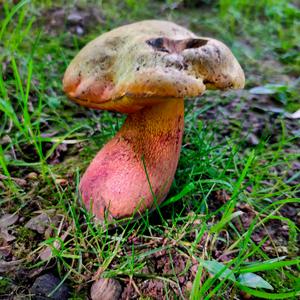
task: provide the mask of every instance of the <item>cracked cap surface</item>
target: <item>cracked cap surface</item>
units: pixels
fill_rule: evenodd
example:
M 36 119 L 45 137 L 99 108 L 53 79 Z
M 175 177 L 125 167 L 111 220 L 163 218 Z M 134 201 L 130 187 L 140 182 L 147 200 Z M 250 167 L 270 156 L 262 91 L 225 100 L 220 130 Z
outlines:
M 105 33 L 89 43 L 82 49 L 72 61 L 66 70 L 63 81 L 63 89 L 70 98 L 81 105 L 92 108 L 113 110 L 128 113 L 133 112 L 171 97 L 178 98 L 198 96 L 204 92 L 206 88 L 211 89 L 238 89 L 244 87 L 245 80 L 244 73 L 238 62 L 228 47 L 221 42 L 211 38 L 199 37 L 190 31 L 171 22 L 163 21 L 149 20 L 126 25 Z

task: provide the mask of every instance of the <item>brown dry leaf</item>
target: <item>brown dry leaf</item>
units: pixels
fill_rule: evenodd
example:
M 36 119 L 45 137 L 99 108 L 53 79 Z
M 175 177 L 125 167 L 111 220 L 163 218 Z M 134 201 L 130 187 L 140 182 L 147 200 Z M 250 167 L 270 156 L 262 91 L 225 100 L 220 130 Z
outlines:
M 26 185 L 27 183 L 25 179 L 18 178 L 5 176 L 5 175 L 0 174 L 0 180 L 5 180 L 9 179 L 13 181 L 21 187 L 27 186 Z
M 17 214 L 4 214 L 0 219 L 0 253 L 2 257 L 7 257 L 11 254 L 12 248 L 12 247 L 9 243 L 15 240 L 17 238 L 9 232 L 9 227 L 13 225 L 18 221 L 19 217 Z
M 265 253 L 276 255 L 277 253 L 283 256 L 288 255 L 289 253 L 289 251 L 287 247 L 283 246 L 276 247 L 276 249 L 272 246 L 267 246 L 263 247 L 264 252 L 267 252 Z
M 253 209 L 249 204 L 245 203 L 239 203 L 238 202 L 236 211 L 240 211 L 244 213 L 240 215 L 239 214 L 239 219 L 237 219 L 233 220 L 233 222 L 239 231 L 241 231 L 247 229 L 248 229 L 256 215 L 255 211 Z
M 30 219 L 25 225 L 25 227 L 34 231 L 36 231 L 41 234 L 43 234 L 49 226 L 51 220 L 48 214 L 44 213 L 41 213 L 41 214 Z
M 5 229 L 14 224 L 18 221 L 19 217 L 17 214 L 4 214 L 0 219 L 0 229 Z
M 142 294 L 152 298 L 161 299 L 163 299 L 164 291 L 164 285 L 162 280 L 154 279 L 148 279 L 150 280 L 145 280 L 142 284 L 141 288 Z
M 41 212 L 40 214 L 30 219 L 25 225 L 25 227 L 37 232 L 41 234 L 44 234 L 48 228 L 52 225 L 56 227 L 59 222 L 60 222 L 61 218 L 60 216 L 56 215 L 55 214 L 55 210 L 49 210 L 47 211 Z
M 230 200 L 230 196 L 227 192 L 226 190 L 216 190 L 214 194 L 215 197 L 217 201 L 218 201 L 224 204 L 225 203 L 229 201 Z
M 10 262 L 2 261 L 0 259 L 0 273 L 5 273 L 13 271 L 15 271 L 18 267 L 23 261 L 23 259 L 19 259 L 21 260 L 9 261 Z

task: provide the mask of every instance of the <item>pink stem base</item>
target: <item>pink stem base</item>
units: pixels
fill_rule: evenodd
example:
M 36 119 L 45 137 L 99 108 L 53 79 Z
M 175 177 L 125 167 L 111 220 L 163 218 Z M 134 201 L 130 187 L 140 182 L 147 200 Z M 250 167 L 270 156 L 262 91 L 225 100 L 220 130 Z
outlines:
M 175 174 L 179 158 L 182 140 L 184 121 L 184 104 L 183 99 L 170 99 L 154 106 L 145 108 L 137 112 L 129 114 L 123 126 L 113 139 L 108 142 L 97 154 L 82 177 L 80 184 L 80 191 L 87 209 L 91 209 L 93 213 L 98 219 L 103 220 L 106 215 L 108 219 L 121 219 L 135 214 L 139 214 L 154 206 L 154 193 L 158 203 L 164 200 L 169 190 Z M 150 183 L 151 189 L 147 177 L 147 173 Z

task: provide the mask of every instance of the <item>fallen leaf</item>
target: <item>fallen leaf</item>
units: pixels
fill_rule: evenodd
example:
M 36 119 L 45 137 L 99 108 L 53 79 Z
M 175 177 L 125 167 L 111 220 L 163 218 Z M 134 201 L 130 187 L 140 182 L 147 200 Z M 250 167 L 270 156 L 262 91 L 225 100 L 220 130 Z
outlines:
M 18 267 L 23 261 L 23 259 L 19 259 L 21 260 L 7 261 L 9 262 L 4 261 L 0 261 L 0 273 L 5 273 L 13 271 L 15 271 Z
M 25 227 L 37 232 L 41 234 L 44 234 L 48 228 L 52 225 L 55 226 L 60 222 L 61 218 L 59 215 L 55 215 L 55 210 L 51 210 L 45 211 L 34 217 L 29 220 L 25 225 Z
M 232 281 L 236 281 L 235 276 L 232 270 L 231 270 L 225 265 L 214 260 L 202 260 L 201 263 L 208 271 L 210 273 L 214 275 L 219 274 L 219 279 L 224 279 L 224 278 L 228 279 Z
M 163 281 L 155 279 L 151 279 L 149 280 L 145 280 L 141 286 L 140 286 L 142 294 L 146 296 L 146 299 L 150 298 L 151 299 L 164 299 L 164 285 Z M 132 285 L 134 288 L 133 282 L 129 282 L 128 288 L 129 286 L 129 289 Z M 131 299 L 130 295 L 127 295 L 130 297 L 126 297 L 130 299 Z M 180 297 L 176 297 L 177 299 Z
M 19 217 L 17 214 L 4 214 L 0 219 L 0 229 L 5 229 L 14 224 L 18 221 Z
M 25 225 L 25 227 L 34 231 L 36 231 L 41 234 L 43 234 L 49 226 L 50 224 L 50 220 L 49 216 L 45 213 L 43 213 L 30 219 Z
M 273 288 L 268 282 L 258 275 L 257 275 L 253 273 L 246 273 L 244 274 L 240 274 L 238 278 L 238 282 L 243 285 L 248 287 L 255 288 L 262 288 L 269 289 L 273 290 Z

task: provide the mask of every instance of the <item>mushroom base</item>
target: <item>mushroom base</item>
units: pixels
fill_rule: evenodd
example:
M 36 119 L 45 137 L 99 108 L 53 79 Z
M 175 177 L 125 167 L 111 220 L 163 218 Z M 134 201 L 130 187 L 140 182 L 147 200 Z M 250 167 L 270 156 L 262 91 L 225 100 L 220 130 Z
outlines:
M 169 190 L 175 174 L 179 158 L 182 140 L 184 121 L 184 104 L 183 99 L 168 99 L 154 106 L 145 108 L 137 112 L 129 114 L 123 126 L 113 139 L 108 142 L 97 154 L 82 177 L 80 184 L 80 193 L 87 208 L 99 219 L 122 219 L 136 214 L 140 214 L 164 200 Z

